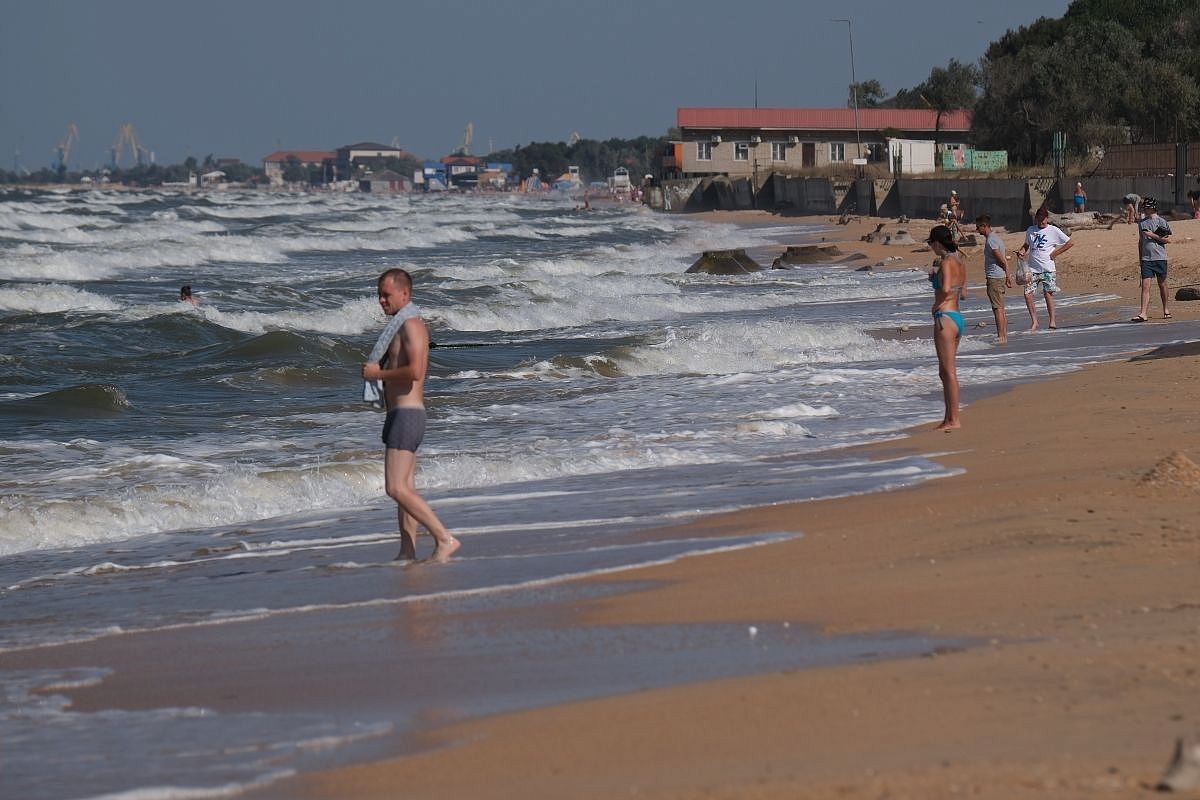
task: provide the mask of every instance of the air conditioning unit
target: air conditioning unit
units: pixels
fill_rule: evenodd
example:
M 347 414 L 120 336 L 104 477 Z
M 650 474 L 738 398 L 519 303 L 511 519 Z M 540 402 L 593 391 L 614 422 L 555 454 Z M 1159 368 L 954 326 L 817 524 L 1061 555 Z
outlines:
M 800 139 L 797 135 L 793 135 L 788 137 L 788 143 L 792 145 L 796 145 L 800 143 Z
M 760 144 L 762 140 L 761 136 L 751 136 L 749 140 L 751 144 L 756 144 L 754 145 Z
M 717 144 L 721 143 L 722 139 L 720 135 L 713 135 L 711 138 L 711 142 Z

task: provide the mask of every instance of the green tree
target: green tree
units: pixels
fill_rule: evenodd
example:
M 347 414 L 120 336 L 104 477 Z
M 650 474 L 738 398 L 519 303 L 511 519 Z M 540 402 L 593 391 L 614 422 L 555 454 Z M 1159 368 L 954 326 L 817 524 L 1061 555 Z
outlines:
M 855 100 L 855 91 L 857 91 L 857 102 L 860 107 L 880 107 L 886 96 L 882 84 L 877 80 L 871 79 L 851 85 L 847 102 L 847 107 L 853 107 Z
M 961 109 L 973 110 L 978 98 L 978 90 L 982 79 L 979 67 L 973 64 L 965 64 L 952 58 L 945 67 L 934 67 L 925 81 L 910 90 L 898 92 L 894 100 L 899 108 L 932 108 L 937 112 L 934 139 L 938 139 L 944 115 L 951 111 Z
M 309 180 L 309 174 L 308 170 L 295 155 L 290 155 L 286 158 L 282 175 L 282 179 L 288 183 L 307 183 Z

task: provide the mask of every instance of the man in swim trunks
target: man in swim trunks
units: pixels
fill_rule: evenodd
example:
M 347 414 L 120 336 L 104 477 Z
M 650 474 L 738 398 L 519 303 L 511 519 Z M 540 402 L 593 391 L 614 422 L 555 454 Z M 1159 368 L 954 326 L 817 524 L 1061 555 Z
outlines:
M 1034 224 L 1027 229 L 1024 245 L 1020 248 L 1018 258 L 1027 259 L 1033 274 L 1033 280 L 1024 287 L 1024 297 L 1031 319 L 1030 331 L 1038 330 L 1038 324 L 1034 291 L 1041 290 L 1047 309 L 1050 329 L 1057 328 L 1054 296 L 1059 290 L 1056 280 L 1056 268 L 1055 259 L 1073 247 L 1073 240 L 1059 228 L 1049 223 L 1049 211 L 1043 206 L 1036 211 Z
M 1124 223 L 1135 223 L 1138 221 L 1137 217 L 1138 207 L 1141 202 L 1141 197 L 1132 191 L 1123 196 L 1122 203 L 1124 211 Z
M 397 504 L 402 546 L 397 560 L 416 560 L 416 525 L 423 525 L 437 542 L 430 560 L 444 563 L 460 546 L 460 542 L 447 531 L 426 501 L 417 493 L 415 483 L 416 452 L 424 436 L 426 417 L 423 397 L 424 381 L 428 363 L 429 337 L 425 323 L 418 315 L 406 320 L 391 342 L 381 363 L 366 362 L 361 369 L 364 380 L 384 382 L 384 406 L 387 410 L 382 437 L 385 448 L 385 491 Z M 386 270 L 378 279 L 377 288 L 380 305 L 387 316 L 394 316 L 410 302 L 412 279 L 404 269 Z
M 1145 216 L 1139 223 L 1139 247 L 1141 286 L 1141 301 L 1139 313 L 1130 321 L 1137 322 L 1145 322 L 1148 318 L 1151 288 L 1152 281 L 1157 280 L 1164 318 L 1172 318 L 1168 306 L 1167 275 L 1168 270 L 1167 257 L 1165 245 L 1169 244 L 1172 231 L 1167 221 L 1158 215 L 1157 200 L 1151 197 L 1145 197 L 1142 202 L 1142 208 L 1145 212 Z

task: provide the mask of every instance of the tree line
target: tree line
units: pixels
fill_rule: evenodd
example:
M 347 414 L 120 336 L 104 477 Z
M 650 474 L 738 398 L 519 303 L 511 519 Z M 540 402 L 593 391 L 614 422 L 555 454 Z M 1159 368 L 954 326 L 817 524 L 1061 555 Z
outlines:
M 514 174 L 524 177 L 531 175 L 536 168 L 543 179 L 552 181 L 567 172 L 567 166 L 578 166 L 586 180 L 606 180 L 619 167 L 626 167 L 635 183 L 644 174 L 658 174 L 661 156 L 670 139 L 665 135 L 657 137 L 643 136 L 632 139 L 611 138 L 603 141 L 582 138 L 572 142 L 532 142 L 526 145 L 493 152 L 485 157 L 486 162 L 512 163 Z
M 211 153 L 202 161 L 190 156 L 180 163 L 169 165 L 148 164 L 125 167 L 116 166 L 98 170 L 69 170 L 64 166 L 54 169 L 46 167 L 31 172 L 0 169 L 0 184 L 78 183 L 85 177 L 94 180 L 106 179 L 111 183 L 135 186 L 150 186 L 186 182 L 191 174 L 218 170 L 224 172 L 227 181 L 253 184 L 266 182 L 265 170 L 243 163 L 218 165 Z
M 981 149 L 1008 150 L 1011 163 L 1042 164 L 1052 150 L 1054 133 L 1064 133 L 1067 152 L 1081 156 L 1091 148 L 1117 144 L 1191 141 L 1200 138 L 1200 5 L 1196 0 L 1160 0 L 1152 5 L 1121 0 L 1074 0 L 1061 19 L 1042 18 L 1028 26 L 1008 31 L 990 45 L 976 65 L 951 59 L 945 67 L 934 67 L 926 80 L 889 98 L 877 79 L 851 86 L 852 101 L 867 107 L 930 108 L 943 112 L 961 107 L 973 111 L 972 141 Z

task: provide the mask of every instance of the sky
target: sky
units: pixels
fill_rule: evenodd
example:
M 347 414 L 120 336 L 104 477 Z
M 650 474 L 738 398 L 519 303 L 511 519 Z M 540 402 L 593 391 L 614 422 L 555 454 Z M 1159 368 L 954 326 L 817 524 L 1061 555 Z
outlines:
M 330 150 L 360 141 L 395 143 L 423 158 L 438 158 L 462 145 L 468 122 L 474 127 L 470 152 L 477 154 L 537 141 L 568 141 L 574 132 L 591 139 L 664 135 L 680 106 L 754 106 L 775 107 L 845 106 L 852 67 L 857 81 L 879 80 L 888 94 L 917 85 L 952 58 L 973 63 L 1007 30 L 1064 14 L 1070 0 L 1007 0 L 997 3 L 759 0 L 309 0 L 2 0 L 0 9 L 0 168 L 52 166 L 56 147 L 72 123 L 80 133 L 68 159 L 71 169 L 105 166 L 122 125 L 133 124 L 138 140 L 164 165 L 190 157 L 234 157 L 255 165 L 276 149 Z

